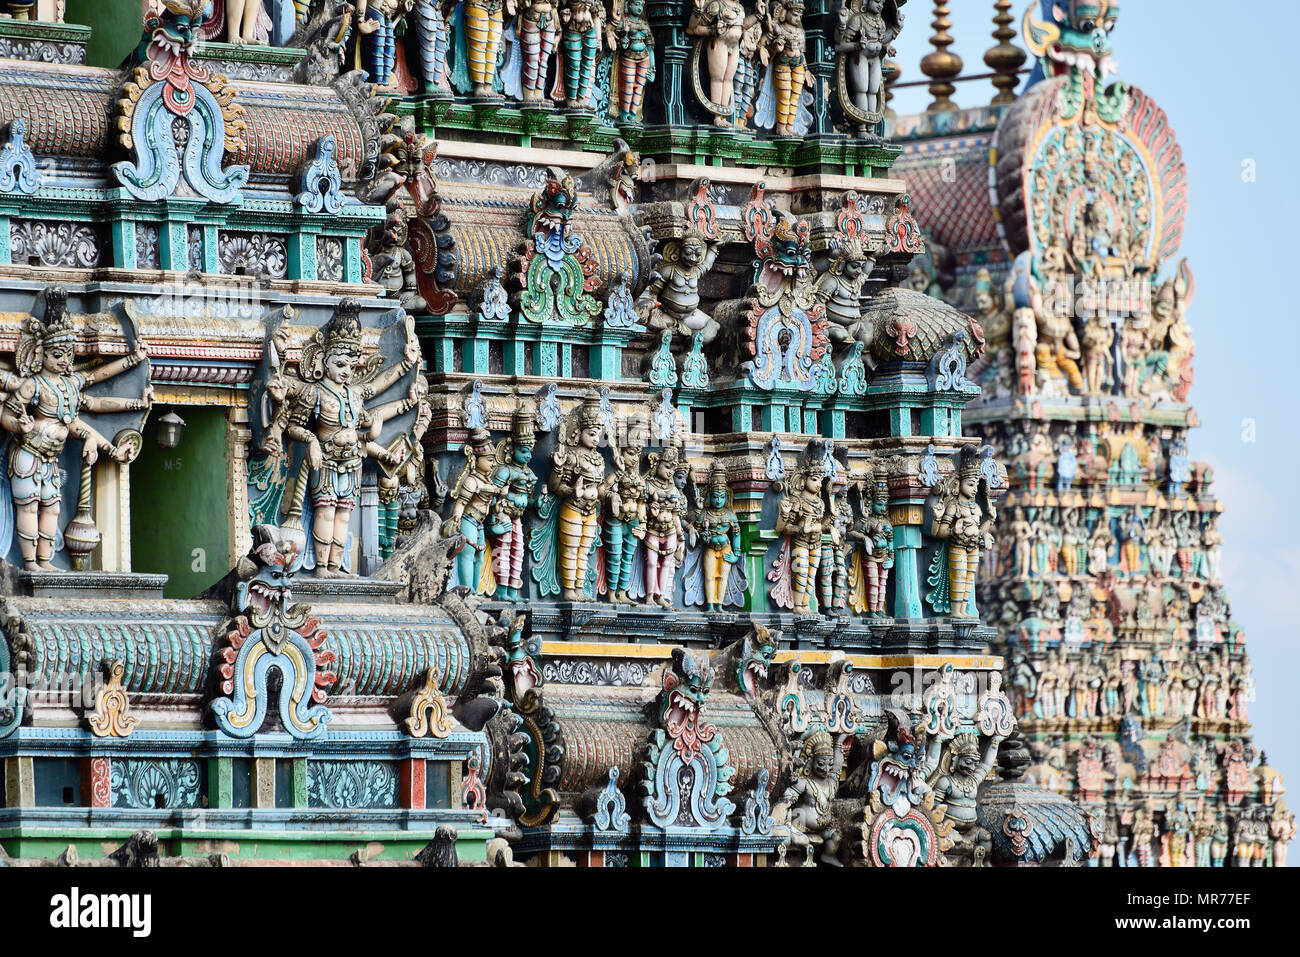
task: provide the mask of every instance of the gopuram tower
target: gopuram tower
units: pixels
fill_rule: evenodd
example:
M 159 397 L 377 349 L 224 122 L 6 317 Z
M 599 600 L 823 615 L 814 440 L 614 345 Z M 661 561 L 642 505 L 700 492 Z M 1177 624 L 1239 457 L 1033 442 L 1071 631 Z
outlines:
M 905 154 L 894 168 L 908 180 L 930 250 L 913 267 L 910 285 L 940 296 L 980 321 L 986 350 L 968 373 L 984 390 L 964 419 L 1007 465 L 1010 486 L 997 519 L 998 548 L 986 554 L 977 592 L 1006 662 L 1006 683 L 1033 758 L 1026 779 L 1070 797 L 1101 821 L 1100 866 L 1281 866 L 1297 825 L 1282 796 L 1283 784 L 1253 740 L 1248 707 L 1254 693 L 1250 659 L 1220 577 L 1222 541 L 1211 468 L 1191 458 L 1188 435 L 1199 419 L 1190 403 L 1195 346 L 1188 321 L 1195 290 L 1193 270 L 1178 254 L 1188 197 L 1184 161 L 1169 117 L 1142 89 L 1112 76 L 1111 36 L 1119 17 L 1116 3 L 1043 1 L 1023 16 L 1023 39 L 1032 57 L 1033 71 L 1018 98 L 1007 95 L 1026 56 L 1013 45 L 1008 2 L 995 4 L 996 45 L 985 57 L 1000 92 L 990 106 L 960 109 L 950 100 L 956 68 L 937 53 L 921 64 L 937 100 L 921 115 L 896 117 L 892 129 Z M 936 20 L 940 51 L 953 40 Z

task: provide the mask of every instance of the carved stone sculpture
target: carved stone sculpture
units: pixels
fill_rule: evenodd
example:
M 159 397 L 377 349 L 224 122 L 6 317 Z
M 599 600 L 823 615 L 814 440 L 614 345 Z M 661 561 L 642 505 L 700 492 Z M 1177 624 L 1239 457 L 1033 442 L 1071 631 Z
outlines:
M 67 291 L 60 286 L 45 289 L 43 319 L 29 318 L 23 325 L 15 353 L 16 372 L 0 372 L 0 389 L 5 396 L 0 414 L 0 425 L 13 437 L 6 464 L 15 512 L 14 524 L 25 569 L 54 570 L 52 563 L 62 500 L 59 460 L 68 437 L 83 440 L 82 498 L 87 502 L 90 469 L 101 452 L 124 463 L 140 450 L 138 444 L 111 442 L 85 421 L 80 414 L 149 410 L 152 400 L 152 387 L 147 385 L 140 399 L 89 396 L 85 388 L 122 374 L 147 360 L 145 344 L 137 338 L 129 355 L 82 372 L 74 371 L 77 330 L 67 311 Z

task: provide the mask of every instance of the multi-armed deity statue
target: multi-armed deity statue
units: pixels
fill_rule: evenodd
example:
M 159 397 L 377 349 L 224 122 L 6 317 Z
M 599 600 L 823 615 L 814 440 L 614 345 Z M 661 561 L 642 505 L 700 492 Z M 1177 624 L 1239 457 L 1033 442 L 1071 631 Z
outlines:
M 272 341 L 279 370 L 266 385 L 275 413 L 262 441 L 262 449 L 269 454 L 279 454 L 286 438 L 305 447 L 294 489 L 294 508 L 299 514 L 308 489 L 313 513 L 312 536 L 316 577 L 336 577 L 344 573 L 351 517 L 357 506 L 363 462 L 367 457 L 396 466 L 400 461 L 399 453 L 376 443 L 386 419 L 413 409 L 424 396 L 414 384 L 408 396 L 367 410 L 366 404 L 405 377 L 419 362 L 419 346 L 410 317 L 405 320 L 407 338 L 403 360 L 383 369 L 383 355 L 365 348 L 357 300 L 346 299 L 339 303 L 335 315 L 304 344 L 296 369 L 290 370 L 285 362 L 289 334 L 283 327 Z
M 124 357 L 81 372 L 74 371 L 78 335 L 76 325 L 67 311 L 67 291 L 60 286 L 46 289 L 42 319 L 31 318 L 24 323 L 15 354 L 16 372 L 4 372 L 0 387 L 5 395 L 0 424 L 11 437 L 7 460 L 9 490 L 16 513 L 13 520 L 25 569 L 55 571 L 52 561 L 58 534 L 63 480 L 59 460 L 69 437 L 83 441 L 81 492 L 84 510 L 91 467 L 102 452 L 123 463 L 139 452 L 139 442 L 116 444 L 101 434 L 84 419 L 82 414 L 149 410 L 153 387 L 146 385 L 141 399 L 86 395 L 86 388 L 120 375 L 147 360 L 145 344 L 137 339 L 131 352 Z

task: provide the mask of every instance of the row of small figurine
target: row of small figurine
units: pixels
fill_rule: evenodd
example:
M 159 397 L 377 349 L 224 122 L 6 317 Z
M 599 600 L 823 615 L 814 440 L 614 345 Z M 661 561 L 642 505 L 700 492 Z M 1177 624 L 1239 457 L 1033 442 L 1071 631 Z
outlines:
M 466 539 L 455 560 L 458 584 L 513 602 L 524 598 L 523 566 L 526 550 L 532 561 L 531 573 L 542 597 L 558 593 L 567 601 L 593 601 L 601 591 L 613 602 L 638 601 L 671 609 L 678 568 L 684 566 L 686 604 L 702 604 L 709 613 L 746 605 L 747 581 L 740 522 L 732 505 L 727 470 L 715 464 L 701 500 L 691 502 L 686 486 L 693 470 L 673 441 L 645 454 L 651 435 L 647 418 L 629 415 L 623 437 L 614 436 L 599 394 L 592 390 L 561 423 L 547 481 L 538 495 L 539 477 L 530 469 L 535 442 L 535 416 L 526 404 L 516 406 L 510 437 L 496 442 L 486 428 L 473 428 L 465 447 L 466 461 L 449 491 L 450 510 L 441 533 Z M 872 481 L 856 518 L 849 509 L 847 483 L 836 494 L 828 483 L 825 461 L 819 454 L 802 463 L 780 506 L 776 532 L 784 537 L 789 554 L 787 587 L 797 612 L 810 612 L 812 599 L 819 596 L 823 610 L 843 610 L 847 604 L 846 552 L 859 581 L 857 611 L 879 616 L 885 615 L 885 588 L 893 557 L 892 528 L 886 516 L 885 483 Z M 608 435 L 612 438 L 612 471 L 600 450 Z M 531 509 L 539 520 L 525 533 L 524 519 Z
M 729 607 L 754 607 L 739 520 L 732 505 L 726 469 L 714 465 L 702 500 L 692 502 L 686 486 L 693 471 L 674 437 L 646 454 L 651 432 L 644 417 L 629 415 L 622 433 L 594 389 L 560 422 L 547 480 L 538 494 L 539 479 L 530 466 L 536 441 L 534 412 L 521 402 L 514 412 L 511 436 L 497 442 L 483 426 L 474 427 L 464 448 L 466 459 L 451 487 L 443 537 L 464 537 L 456 558 L 457 584 L 507 601 L 525 600 L 525 556 L 539 597 L 558 595 L 567 601 L 636 601 L 672 608 L 678 567 L 684 567 L 683 601 L 715 613 Z M 780 475 L 774 530 L 781 544 L 766 578 L 773 606 L 802 615 L 850 612 L 885 618 L 888 579 L 895 562 L 895 531 L 888 517 L 888 491 L 883 469 L 852 480 L 831 456 L 831 444 L 813 439 L 790 476 Z M 931 577 L 935 613 L 974 618 L 974 582 L 983 551 L 992 545 L 993 510 L 979 450 L 966 447 L 953 474 L 938 485 L 929 535 L 939 543 Z M 612 448 L 612 470 L 601 449 L 608 438 Z M 526 531 L 525 518 L 531 513 L 536 519 Z
M 1219 514 L 1134 506 L 1115 519 L 1104 516 L 1106 509 L 1090 509 L 1094 514 L 1089 524 L 1088 509 L 1076 507 L 1010 510 L 1010 520 L 1004 525 L 1001 550 L 989 553 L 989 576 L 1007 575 L 1022 578 L 1101 576 L 1116 573 L 1129 577 L 1156 576 L 1165 578 L 1202 579 L 1211 583 L 1219 580 L 1223 539 L 1218 527 Z
M 361 60 L 374 83 L 385 87 L 395 83 L 400 32 L 411 38 L 408 66 L 426 94 L 465 94 L 480 99 L 510 98 L 532 106 L 562 102 L 568 109 L 605 111 L 621 123 L 639 123 L 647 86 L 653 80 L 675 82 L 656 65 L 656 36 L 684 34 L 678 42 L 690 45 L 688 87 L 703 113 L 720 128 L 759 126 L 780 135 L 801 135 L 809 129 L 813 75 L 808 58 L 804 0 L 756 0 L 749 9 L 741 0 L 693 0 L 684 24 L 651 24 L 641 0 L 574 0 L 353 0 L 351 13 L 340 20 L 345 31 L 354 24 Z M 884 61 L 902 27 L 901 0 L 842 0 L 833 17 L 838 99 L 848 124 L 865 134 L 883 119 Z M 242 44 L 267 42 L 286 33 L 283 24 L 290 13 L 290 0 L 224 0 L 224 20 L 211 17 L 196 28 L 200 37 Z M 338 20 L 337 4 L 293 0 L 292 11 L 302 37 L 309 13 Z
M 1010 649 L 1007 670 L 1018 716 L 1042 718 L 1122 717 L 1131 714 L 1149 717 L 1199 718 L 1216 721 L 1248 721 L 1248 702 L 1254 697 L 1254 682 L 1249 670 L 1248 655 L 1236 660 L 1223 649 L 1216 653 L 1165 658 L 1157 651 L 1141 661 L 1126 657 L 1121 648 L 1070 655 L 1060 644 L 1045 655 L 1026 655 L 1019 643 Z

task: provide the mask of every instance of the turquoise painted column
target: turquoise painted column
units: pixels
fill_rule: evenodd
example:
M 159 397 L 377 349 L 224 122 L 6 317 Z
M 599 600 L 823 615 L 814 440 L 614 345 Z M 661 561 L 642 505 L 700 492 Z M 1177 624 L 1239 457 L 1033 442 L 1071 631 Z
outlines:
M 891 436 L 908 436 L 912 435 L 911 407 L 903 405 L 889 409 Z
M 203 263 L 202 272 L 216 274 L 220 272 L 219 253 L 219 232 L 217 224 L 208 224 L 203 226 Z
M 526 375 L 531 374 L 526 366 L 525 351 L 525 342 L 512 338 L 504 342 L 503 357 L 503 366 L 505 374 L 516 375 Z
M 558 378 L 560 374 L 559 369 L 559 354 L 558 343 L 544 341 L 537 343 L 535 349 L 533 374 L 548 378 Z
M 317 279 L 317 234 L 299 231 L 290 235 L 288 246 L 288 277 L 292 279 L 313 280 Z
M 10 218 L 7 216 L 0 216 L 0 264 L 10 264 L 12 255 L 11 242 Z
M 161 268 L 169 270 L 188 270 L 188 247 L 187 224 L 183 221 L 169 220 L 159 227 L 159 263 Z M 134 259 L 134 241 L 133 239 L 131 255 Z
M 455 340 L 444 335 L 435 340 L 433 349 L 434 371 L 443 373 L 455 371 Z
M 752 407 L 744 403 L 740 403 L 733 408 L 732 415 L 732 427 L 734 432 L 747 432 L 753 430 L 753 424 Z
M 949 436 L 957 434 L 951 431 L 950 410 L 943 407 L 930 407 L 922 410 L 921 419 L 921 431 L 923 435 L 942 436 Z
M 357 237 L 348 237 L 345 246 L 346 251 L 344 269 L 344 281 L 348 283 L 362 283 L 363 276 L 361 239 Z
M 621 370 L 621 359 L 619 347 L 613 343 L 602 341 L 591 345 L 589 359 L 589 373 L 592 378 L 605 381 L 615 381 L 620 378 Z
M 489 341 L 481 338 L 476 338 L 465 342 L 462 348 L 462 372 L 477 374 L 487 374 L 489 370 Z
M 906 619 L 923 617 L 918 569 L 918 562 L 921 545 L 921 530 L 918 526 L 895 524 L 894 529 L 895 567 L 895 585 L 894 618 Z
M 136 236 L 135 221 L 123 219 L 113 221 L 111 228 L 113 266 L 117 268 L 136 269 L 136 253 L 135 242 Z M 9 232 L 6 228 L 6 237 Z

